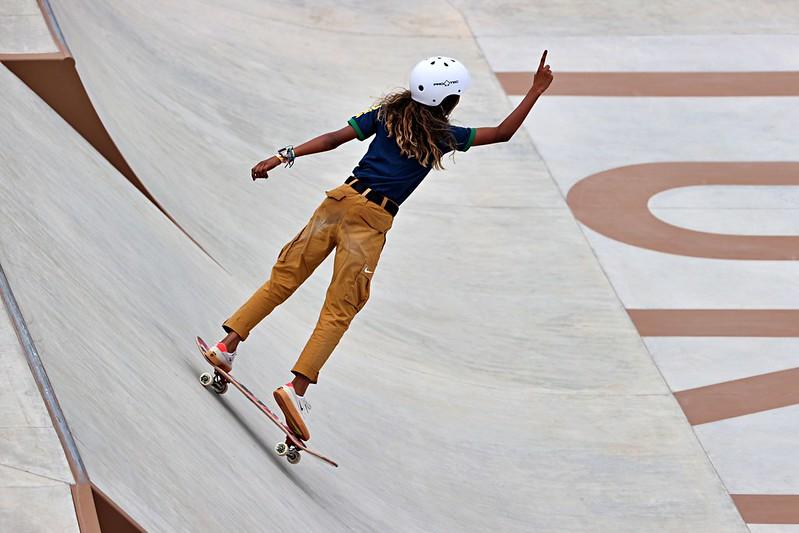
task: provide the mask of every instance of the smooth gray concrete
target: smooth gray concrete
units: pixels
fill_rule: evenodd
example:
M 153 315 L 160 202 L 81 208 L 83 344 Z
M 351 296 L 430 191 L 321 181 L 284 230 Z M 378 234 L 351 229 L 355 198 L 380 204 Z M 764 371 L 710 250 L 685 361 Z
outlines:
M 343 181 L 367 146 L 353 142 L 334 152 L 298 160 L 292 170 L 276 170 L 268 182 L 251 183 L 248 168 L 276 148 L 340 126 L 380 94 L 403 84 L 414 61 L 433 53 L 453 54 L 469 65 L 475 84 L 454 117 L 465 125 L 495 125 L 511 109 L 460 12 L 445 2 L 406 2 L 375 9 L 372 3 L 297 6 L 241 0 L 214 4 L 150 2 L 53 2 L 57 17 L 98 112 L 134 170 L 165 208 L 214 258 L 208 257 L 12 76 L 1 71 L 3 179 L 0 183 L 0 259 L 18 296 L 93 481 L 147 529 L 162 531 L 261 530 L 362 531 L 746 531 L 737 512 L 627 317 L 529 137 L 522 131 L 508 144 L 458 154 L 445 173 L 432 174 L 397 216 L 373 286 L 373 297 L 311 391 L 313 446 L 341 462 L 338 471 L 307 458 L 295 468 L 270 454 L 278 433 L 235 391 L 220 399 L 199 386 L 196 377 L 205 367 L 192 344 L 193 335 L 218 336 L 218 324 L 262 282 L 282 244 L 303 225 L 326 189 Z M 241 347 L 235 372 L 262 398 L 283 380 L 314 324 L 330 272 L 329 261 Z
M 36 0 L 0 0 L 0 54 L 25 54 L 58 52 Z
M 587 2 L 579 0 L 558 0 L 532 3 L 525 0 L 507 0 L 495 3 L 478 0 L 450 0 L 452 4 L 460 8 L 478 38 L 502 35 L 529 36 L 545 36 L 670 35 L 693 36 L 700 35 L 793 34 L 796 30 L 796 3 L 790 0 L 706 0 L 699 4 L 691 0 L 664 0 L 657 2 L 643 2 L 639 0 L 615 0 L 607 2 Z
M 796 436 L 799 432 L 799 405 L 785 407 L 701 425 L 695 427 L 696 432 L 731 493 L 744 494 L 799 494 L 799 478 L 796 474 L 799 469 L 799 457 L 795 452 Z
M 630 35 L 609 35 L 603 32 L 591 35 L 552 35 L 541 28 L 533 34 L 500 32 L 494 35 L 479 36 L 478 41 L 491 67 L 496 71 L 526 71 L 532 68 L 530 50 L 547 48 L 552 51 L 551 60 L 560 72 L 682 72 L 789 71 L 799 69 L 799 38 L 794 29 L 788 34 L 672 35 L 643 35 L 634 32 Z M 690 22 L 693 16 L 682 20 Z
M 0 362 L 4 371 L 0 374 L 0 531 L 23 532 L 77 531 L 78 527 L 69 485 L 72 481 L 72 476 L 56 433 L 32 376 L 5 308 L 0 304 Z
M 673 225 L 694 230 L 722 234 L 753 235 L 799 235 L 799 187 L 753 186 L 742 187 L 720 186 L 704 186 L 675 189 L 656 195 L 650 202 L 650 209 L 655 216 Z
M 799 533 L 799 525 L 771 524 L 749 524 L 750 533 Z
M 799 367 L 799 338 L 737 337 L 647 337 L 645 341 L 665 379 L 673 391 L 680 391 L 744 378 Z

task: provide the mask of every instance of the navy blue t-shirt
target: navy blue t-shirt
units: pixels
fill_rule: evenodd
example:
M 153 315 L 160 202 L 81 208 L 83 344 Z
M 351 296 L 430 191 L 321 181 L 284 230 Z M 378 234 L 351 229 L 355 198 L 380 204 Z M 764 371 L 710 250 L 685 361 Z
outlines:
M 355 131 L 359 140 L 363 141 L 369 137 L 375 135 L 365 154 L 353 171 L 353 175 L 373 189 L 381 193 L 399 204 L 408 198 L 432 168 L 423 166 L 415 159 L 402 155 L 398 146 L 394 139 L 390 138 L 384 124 L 377 119 L 379 107 L 374 107 L 349 119 L 348 123 Z M 456 142 L 455 146 L 458 151 L 467 151 L 474 141 L 476 129 L 456 126 L 449 126 Z M 443 141 L 439 146 L 444 153 L 450 151 Z

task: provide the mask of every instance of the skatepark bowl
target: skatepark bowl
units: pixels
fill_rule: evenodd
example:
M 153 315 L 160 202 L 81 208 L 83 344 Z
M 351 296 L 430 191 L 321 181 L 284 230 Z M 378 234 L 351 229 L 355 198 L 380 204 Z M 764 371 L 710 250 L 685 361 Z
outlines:
M 452 0 L 278 2 L 274 0 L 0 0 L 0 293 L 0 349 L 5 369 L 0 390 L 0 531 L 342 531 L 726 532 L 782 533 L 799 531 L 799 229 L 799 3 L 787 0 L 549 2 Z M 356 318 L 310 393 L 312 448 L 337 462 L 337 469 L 308 455 L 275 454 L 282 433 L 237 389 L 218 396 L 198 380 L 209 367 L 195 349 L 194 338 L 218 339 L 221 323 L 263 283 L 282 246 L 304 225 L 326 191 L 343 183 L 368 146 L 356 140 L 271 172 L 268 180 L 251 181 L 249 168 L 280 148 L 337 129 L 388 91 L 405 85 L 410 67 L 422 58 L 445 53 L 467 64 L 473 81 L 451 118 L 464 127 L 496 126 L 523 99 L 544 48 L 556 79 L 510 142 L 473 147 L 430 175 L 398 213 L 374 278 L 371 301 Z M 272 390 L 284 381 L 316 321 L 333 268 L 329 258 L 293 296 L 271 314 L 240 347 L 234 375 L 273 411 Z

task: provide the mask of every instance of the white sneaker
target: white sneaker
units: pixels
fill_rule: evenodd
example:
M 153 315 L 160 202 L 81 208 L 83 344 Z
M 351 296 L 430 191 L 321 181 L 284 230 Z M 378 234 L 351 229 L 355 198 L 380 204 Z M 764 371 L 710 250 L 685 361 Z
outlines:
M 210 348 L 205 354 L 206 359 L 213 365 L 218 367 L 227 372 L 231 372 L 234 359 L 237 356 L 235 351 L 231 353 L 227 351 L 227 348 L 224 343 L 220 342 L 215 345 L 216 346 Z
M 273 395 L 277 403 L 284 415 L 288 426 L 301 440 L 306 441 L 310 440 L 310 434 L 305 421 L 311 408 L 310 403 L 303 397 L 297 395 L 291 381 L 275 390 Z

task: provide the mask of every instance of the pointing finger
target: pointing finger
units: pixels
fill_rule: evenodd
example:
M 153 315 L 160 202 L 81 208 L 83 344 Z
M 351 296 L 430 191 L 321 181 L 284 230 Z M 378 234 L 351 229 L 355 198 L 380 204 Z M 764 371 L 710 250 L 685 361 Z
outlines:
M 540 70 L 544 67 L 547 55 L 548 50 L 546 50 L 544 51 L 539 64 L 538 70 Z

